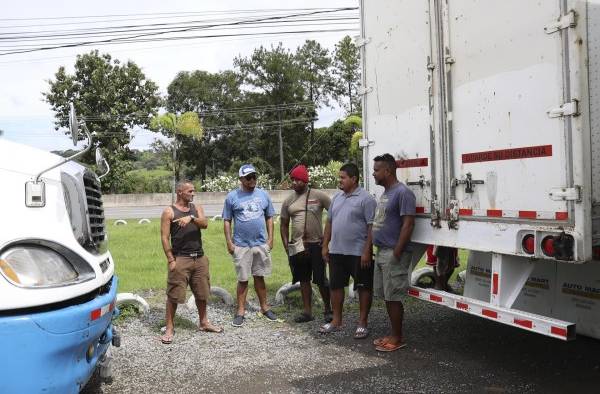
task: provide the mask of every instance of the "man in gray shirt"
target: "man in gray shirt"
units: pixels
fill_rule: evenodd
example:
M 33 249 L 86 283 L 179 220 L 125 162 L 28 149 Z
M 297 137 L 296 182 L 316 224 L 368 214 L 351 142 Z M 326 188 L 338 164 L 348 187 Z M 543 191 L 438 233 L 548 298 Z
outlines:
M 374 158 L 374 167 L 373 176 L 377 184 L 384 187 L 384 192 L 380 198 L 373 226 L 373 242 L 377 249 L 375 260 L 374 289 L 376 296 L 383 296 L 391 323 L 391 335 L 374 340 L 376 351 L 389 352 L 397 350 L 405 346 L 402 336 L 402 328 L 404 311 L 402 300 L 406 293 L 409 282 L 409 272 L 412 259 L 412 249 L 410 240 L 414 226 L 416 207 L 415 194 L 403 184 L 398 181 L 396 174 L 397 165 L 393 155 L 385 154 Z
M 371 229 L 375 213 L 376 205 L 375 199 L 359 186 L 359 169 L 354 163 L 347 163 L 340 168 L 339 179 L 341 192 L 335 195 L 332 199 L 325 228 L 322 250 L 323 257 L 329 264 L 331 301 L 333 313 L 333 320 L 320 328 L 320 333 L 329 333 L 339 330 L 342 326 L 342 313 L 344 298 L 344 288 L 349 285 L 350 275 L 354 281 L 354 289 L 358 290 L 360 315 L 354 338 L 359 339 L 368 337 L 368 316 L 372 301 L 373 275 Z

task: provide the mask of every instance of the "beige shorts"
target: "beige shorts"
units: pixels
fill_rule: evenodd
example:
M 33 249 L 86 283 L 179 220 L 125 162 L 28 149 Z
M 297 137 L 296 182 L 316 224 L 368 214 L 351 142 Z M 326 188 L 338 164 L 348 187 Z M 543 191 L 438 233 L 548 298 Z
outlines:
M 237 280 L 241 282 L 247 282 L 251 276 L 260 276 L 262 277 L 270 275 L 272 270 L 271 256 L 270 249 L 267 244 L 251 247 L 245 247 L 235 246 L 234 248 L 233 259 L 237 275 Z
M 399 260 L 393 255 L 393 249 L 389 248 L 379 248 L 375 257 L 374 276 L 374 295 L 387 301 L 401 301 L 406 294 L 410 281 L 409 275 L 412 259 L 412 252 L 403 252 Z
M 208 300 L 210 293 L 209 259 L 205 256 L 199 257 L 193 257 L 177 256 L 175 262 L 175 267 L 173 271 L 168 271 L 167 296 L 170 301 L 179 304 L 186 302 L 186 291 L 188 283 L 196 300 Z

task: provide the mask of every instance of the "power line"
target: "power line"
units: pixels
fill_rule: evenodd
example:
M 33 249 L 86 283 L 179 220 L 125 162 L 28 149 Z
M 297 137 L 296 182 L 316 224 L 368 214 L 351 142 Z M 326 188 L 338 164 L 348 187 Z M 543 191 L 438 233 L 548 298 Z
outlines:
M 160 32 L 142 33 L 127 37 L 112 38 L 96 41 L 86 41 L 78 43 L 73 43 L 69 44 L 20 50 L 1 53 L 0 56 L 10 55 L 63 48 L 94 45 L 104 45 L 110 43 L 114 44 L 124 42 L 139 42 L 143 42 L 143 37 L 147 37 L 174 33 L 189 32 L 195 30 L 206 29 L 221 26 L 230 26 L 241 25 L 263 21 L 278 20 L 299 16 L 305 16 L 335 12 L 352 9 L 347 7 L 330 10 L 291 14 L 286 16 L 271 16 L 252 20 L 240 21 L 222 24 L 208 25 L 200 27 L 191 27 L 180 29 L 175 29 L 169 32 Z M 315 31 L 302 31 L 300 32 L 284 32 L 287 33 L 301 34 Z M 235 36 L 239 36 L 232 33 L 232 35 L 215 35 L 213 37 Z M 199 36 L 193 38 L 212 38 L 213 36 Z M 162 40 L 158 38 L 152 41 L 160 41 L 172 39 L 173 38 L 165 38 Z M 180 39 L 192 39 L 189 37 L 181 37 Z M 254 35 L 249 33 L 240 35 Z M 326 31 L 335 31 L 333 30 L 323 30 Z M 277 32 L 278 35 L 283 32 Z

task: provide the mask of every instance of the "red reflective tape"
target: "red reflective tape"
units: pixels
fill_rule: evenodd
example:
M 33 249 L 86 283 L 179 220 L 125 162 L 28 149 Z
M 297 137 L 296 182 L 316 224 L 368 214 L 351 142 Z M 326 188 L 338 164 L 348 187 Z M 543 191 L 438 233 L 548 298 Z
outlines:
M 115 303 L 114 302 L 110 304 L 109 311 L 113 311 L 115 307 Z
M 396 160 L 397 167 L 400 168 L 423 167 L 427 167 L 428 165 L 428 158 L 415 158 L 413 159 L 404 159 Z
M 533 322 L 530 320 L 524 320 L 515 318 L 514 321 L 514 323 L 520 326 L 531 329 L 533 326 Z
M 416 213 L 425 213 L 425 208 L 423 207 L 416 207 Z
M 559 327 L 552 326 L 551 329 L 551 333 L 555 335 L 564 336 L 562 337 L 567 337 L 567 329 Z
M 462 163 L 471 163 L 493 161 L 497 161 L 519 159 L 535 158 L 552 156 L 552 145 L 544 145 L 542 146 L 538 146 L 524 147 L 509 149 L 496 150 L 467 153 L 462 155 Z
M 568 212 L 555 212 L 555 219 L 558 220 L 568 220 Z
M 416 290 L 412 289 L 409 288 L 408 290 L 408 294 L 412 296 L 419 297 L 420 292 Z
M 431 301 L 438 302 L 442 302 L 443 300 L 444 299 L 440 296 L 432 294 L 431 293 L 429 297 Z
M 493 277 L 492 275 L 493 281 L 492 290 L 492 294 L 497 295 L 498 293 L 498 287 L 499 277 L 498 273 L 493 273 Z
M 482 315 L 492 318 L 497 318 L 498 314 L 496 311 L 486 309 L 482 309 Z
M 486 213 L 488 217 L 502 217 L 502 210 L 492 209 L 488 209 Z
M 91 316 L 90 316 L 92 321 L 93 321 L 101 317 L 102 316 L 102 312 L 101 309 L 96 309 L 91 312 Z
M 537 211 L 519 211 L 519 218 L 532 219 L 536 219 L 537 217 Z
M 459 215 L 466 216 L 472 216 L 473 214 L 473 209 L 459 209 Z
M 456 301 L 456 308 L 463 310 L 468 310 L 469 308 L 468 304 Z

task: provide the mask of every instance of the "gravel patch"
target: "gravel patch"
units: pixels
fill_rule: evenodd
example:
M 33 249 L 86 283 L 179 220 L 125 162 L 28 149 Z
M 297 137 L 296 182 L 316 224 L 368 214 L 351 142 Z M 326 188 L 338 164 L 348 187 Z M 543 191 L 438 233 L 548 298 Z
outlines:
M 197 312 L 179 306 L 178 317 L 190 323 L 177 326 L 173 345 L 162 345 L 158 339 L 161 324 L 164 319 L 164 297 L 159 294 L 146 294 L 152 307 L 149 314 L 119 323 L 118 329 L 122 339 L 121 348 L 112 348 L 113 378 L 111 383 L 101 382 L 96 375 L 84 390 L 86 394 L 113 393 L 189 393 L 193 392 L 238 393 L 328 393 L 369 392 L 388 393 L 513 392 L 518 393 L 571 391 L 574 380 L 578 391 L 598 386 L 600 382 L 599 341 L 581 337 L 575 342 L 565 343 L 474 317 L 438 306 L 411 299 L 407 300 L 405 330 L 409 346 L 393 353 L 381 354 L 375 351 L 372 344 L 373 338 L 386 334 L 389 323 L 382 304 L 376 302 L 370 316 L 371 335 L 365 340 L 354 340 L 352 336 L 357 318 L 357 305 L 346 305 L 345 330 L 327 335 L 317 333 L 321 320 L 300 324 L 293 323 L 293 316 L 299 312 L 283 306 L 275 309 L 286 322 L 272 323 L 254 313 L 247 312 L 245 325 L 239 329 L 230 325 L 234 310 L 220 303 L 212 303 L 208 308 L 210 321 L 226 328 L 222 334 L 200 332 L 192 327 L 197 324 Z M 322 318 L 318 306 L 315 311 Z

